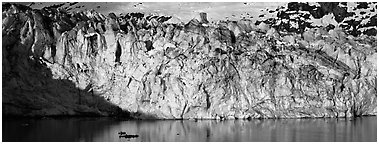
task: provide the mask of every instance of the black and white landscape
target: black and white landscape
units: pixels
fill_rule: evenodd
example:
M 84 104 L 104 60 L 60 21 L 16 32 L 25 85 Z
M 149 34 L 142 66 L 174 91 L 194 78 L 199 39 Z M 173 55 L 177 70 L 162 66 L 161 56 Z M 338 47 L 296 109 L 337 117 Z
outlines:
M 377 2 L 317 2 L 261 3 L 250 2 L 228 3 L 191 3 L 187 2 L 163 3 L 132 2 L 126 3 L 62 2 L 48 3 L 32 2 L 34 3 L 2 3 L 2 95 L 3 141 L 200 141 L 376 141 L 377 87 Z M 84 125 L 92 130 L 79 130 L 78 134 L 84 133 L 83 137 L 70 135 L 70 128 L 55 139 L 53 135 L 44 137 L 35 132 L 28 136 L 17 136 L 16 128 L 32 131 L 48 131 L 61 124 L 62 128 L 69 127 L 75 129 Z M 145 130 L 158 127 L 145 124 L 146 119 L 174 119 L 179 121 L 152 121 L 158 124 L 159 130 Z M 87 120 L 67 119 L 67 117 L 94 117 L 96 124 L 91 122 L 85 124 L 79 123 Z M 96 132 L 112 134 L 95 137 L 87 135 Z M 263 138 L 252 131 L 262 129 Z M 288 129 L 295 131 L 283 137 L 282 133 L 288 133 Z M 318 131 L 317 128 L 324 126 L 329 128 Z M 122 131 L 132 127 L 132 133 Z M 222 131 L 226 127 L 235 129 Z M 140 122 L 143 128 L 136 127 Z M 266 131 L 273 124 L 273 129 Z M 40 126 L 32 127 L 33 123 Z M 40 121 L 35 119 L 45 118 Z M 161 129 L 167 129 L 162 133 Z

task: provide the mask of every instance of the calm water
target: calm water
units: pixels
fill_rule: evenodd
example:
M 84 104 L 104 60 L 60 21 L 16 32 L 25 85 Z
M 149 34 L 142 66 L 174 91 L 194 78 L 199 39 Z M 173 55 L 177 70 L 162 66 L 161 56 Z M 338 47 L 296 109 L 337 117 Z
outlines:
M 377 117 L 368 117 L 358 118 L 354 120 L 342 119 L 288 119 L 274 120 L 270 119 L 262 120 L 229 120 L 225 121 L 207 120 L 192 121 L 190 120 L 166 120 L 122 121 L 109 118 L 94 118 L 34 119 L 30 120 L 24 119 L 3 119 L 3 124 L 2 135 L 3 141 L 117 141 L 152 141 L 156 142 L 165 141 L 263 141 L 359 141 L 377 141 Z M 117 133 L 120 131 L 125 131 L 129 134 L 136 134 L 140 137 L 128 139 L 124 138 L 119 138 Z

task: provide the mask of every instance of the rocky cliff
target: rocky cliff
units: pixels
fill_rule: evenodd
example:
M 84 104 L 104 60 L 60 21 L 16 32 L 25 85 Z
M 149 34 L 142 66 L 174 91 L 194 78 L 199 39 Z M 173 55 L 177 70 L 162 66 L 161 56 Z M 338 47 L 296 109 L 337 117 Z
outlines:
M 194 19 L 186 23 L 168 23 L 169 16 L 146 15 L 139 13 L 133 13 L 117 16 L 112 13 L 105 15 L 93 11 L 77 12 L 67 12 L 58 6 L 46 7 L 42 9 L 33 9 L 20 5 L 3 4 L 2 40 L 3 114 L 8 115 L 34 116 L 57 115 L 118 115 L 123 111 L 129 113 L 134 117 L 143 118 L 185 119 L 192 118 L 230 119 L 239 118 L 292 118 L 315 117 L 348 117 L 366 115 L 376 115 L 377 87 L 377 53 L 376 24 L 374 33 L 357 33 L 346 32 L 344 27 L 305 27 L 300 31 L 291 31 L 271 21 L 254 22 L 249 20 L 209 22 L 203 12 L 199 19 Z

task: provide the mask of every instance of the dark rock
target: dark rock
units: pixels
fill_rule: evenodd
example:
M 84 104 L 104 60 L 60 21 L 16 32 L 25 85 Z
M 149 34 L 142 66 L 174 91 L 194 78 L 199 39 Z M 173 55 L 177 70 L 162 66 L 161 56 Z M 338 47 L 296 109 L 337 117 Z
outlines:
M 368 5 L 368 3 L 366 2 L 358 2 L 357 8 L 360 9 L 365 9 L 369 8 Z
M 207 13 L 202 12 L 201 14 L 200 12 L 200 19 L 201 17 L 200 23 L 205 23 L 206 24 L 210 22 L 207 20 Z
M 335 26 L 331 24 L 329 24 L 326 28 L 327 31 L 331 30 L 335 28 Z

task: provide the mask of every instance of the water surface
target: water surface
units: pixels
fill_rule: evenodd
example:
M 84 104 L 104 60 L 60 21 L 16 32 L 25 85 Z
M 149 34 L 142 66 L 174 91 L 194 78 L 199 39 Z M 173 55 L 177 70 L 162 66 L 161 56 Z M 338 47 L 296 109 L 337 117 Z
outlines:
M 250 141 L 254 142 L 263 141 L 268 141 L 272 142 L 281 141 L 288 141 L 317 142 L 321 141 L 342 142 L 357 141 L 372 142 L 377 141 L 377 120 L 376 116 L 357 118 L 355 120 L 349 119 L 288 119 L 242 120 L 228 120 L 224 121 L 210 120 L 147 120 L 139 121 L 135 120 L 125 121 L 109 118 L 62 118 L 32 119 L 3 119 L 3 126 L 2 135 L 3 141 L 110 141 L 121 142 L 126 141 L 147 142 L 151 141 L 155 142 L 174 141 L 184 142 L 189 141 L 199 141 L 203 142 L 212 141 L 218 142 L 235 141 Z M 119 138 L 118 132 L 124 131 L 130 134 L 136 134 L 140 137 L 128 139 L 124 138 Z

